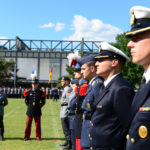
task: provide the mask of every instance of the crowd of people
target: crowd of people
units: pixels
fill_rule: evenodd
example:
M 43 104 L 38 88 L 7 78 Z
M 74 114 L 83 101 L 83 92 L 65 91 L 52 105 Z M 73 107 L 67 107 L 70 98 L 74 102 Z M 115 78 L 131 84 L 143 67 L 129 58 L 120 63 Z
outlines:
M 27 90 L 31 88 L 29 87 L 30 88 L 18 87 L 6 87 L 4 86 L 0 88 L 0 92 L 1 91 L 5 94 L 6 94 L 8 98 L 24 98 L 23 95 L 24 91 L 28 91 Z M 61 88 L 57 88 L 55 85 L 53 88 L 45 87 L 41 87 L 41 91 L 42 90 L 46 92 L 46 99 L 53 99 L 53 101 L 57 101 L 61 96 L 62 92 L 62 89 Z
M 99 53 L 96 55 L 85 56 L 77 60 L 74 70 L 74 78 L 71 79 L 66 76 L 62 77 L 61 82 L 63 89 L 61 96 L 61 100 L 60 115 L 62 127 L 65 138 L 65 143 L 60 144 L 60 146 L 64 146 L 63 150 L 70 150 L 68 149 L 78 150 L 150 150 L 150 82 L 150 8 L 139 6 L 131 7 L 131 31 L 127 32 L 126 35 L 130 40 L 126 47 L 131 49 L 132 62 L 136 64 L 140 65 L 144 68 L 144 72 L 142 82 L 139 88 L 136 92 L 128 81 L 123 76 L 121 72 L 129 58 L 123 51 L 106 42 L 101 42 L 99 48 Z M 40 126 L 41 118 L 41 108 L 44 106 L 46 97 L 46 90 L 38 89 L 38 80 L 34 78 L 31 89 L 24 91 L 24 96 L 27 107 L 27 121 L 24 140 L 29 140 L 30 138 L 32 119 L 34 118 L 36 125 L 36 139 L 41 140 Z M 0 92 L 0 106 L 4 106 L 8 104 L 5 92 Z M 2 127 L 0 127 L 1 136 L 3 139 L 3 132 Z M 0 117 L 1 124 L 3 117 Z M 55 87 L 55 93 L 58 93 Z

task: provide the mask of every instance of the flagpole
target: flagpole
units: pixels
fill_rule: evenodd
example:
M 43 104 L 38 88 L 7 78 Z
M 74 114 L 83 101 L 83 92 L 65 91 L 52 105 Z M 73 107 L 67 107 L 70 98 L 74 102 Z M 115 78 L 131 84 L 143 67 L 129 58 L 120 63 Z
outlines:
M 16 86 L 16 63 L 14 66 L 14 89 Z

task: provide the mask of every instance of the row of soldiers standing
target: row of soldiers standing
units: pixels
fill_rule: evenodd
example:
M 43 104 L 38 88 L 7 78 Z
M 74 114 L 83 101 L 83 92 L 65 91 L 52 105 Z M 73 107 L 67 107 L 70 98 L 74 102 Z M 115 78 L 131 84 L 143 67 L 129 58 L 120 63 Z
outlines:
M 1 87 L 1 89 L 0 89 L 3 93 L 7 95 L 8 98 L 23 98 L 23 95 L 24 91 L 28 90 L 30 88 L 18 87 Z M 51 99 L 56 100 L 60 98 L 58 97 L 60 97 L 62 93 L 62 89 L 55 87 L 52 88 L 46 87 L 47 88 L 41 87 L 42 90 L 46 92 L 46 97 L 47 99 Z
M 136 6 L 131 9 L 131 31 L 126 33 L 126 36 L 130 38 L 130 40 L 127 46 L 131 49 L 132 61 L 133 63 L 141 65 L 144 69 L 143 79 L 141 85 L 136 93 L 128 81 L 124 79 L 121 73 L 126 61 L 129 59 L 121 50 L 105 42 L 100 43 L 99 54 L 95 56 L 87 56 L 78 60 L 74 73 L 76 79 L 71 80 L 72 92 L 69 85 L 69 79 L 66 77 L 62 78 L 62 85 L 64 89 L 61 100 L 61 107 L 60 116 L 64 133 L 67 142 L 61 145 L 65 146 L 64 150 L 71 149 L 73 143 L 73 150 L 141 150 L 150 150 L 150 99 L 150 33 L 150 8 L 146 8 L 141 6 Z M 70 93 L 74 92 L 74 96 Z
M 68 84 L 69 82 L 69 78 L 65 77 L 62 78 L 62 86 L 65 86 L 64 91 L 62 95 L 61 104 L 61 111 L 60 115 L 62 123 L 63 130 L 66 138 L 66 143 L 62 144 L 67 146 L 63 149 L 71 149 L 71 144 L 73 144 L 73 150 L 88 150 L 92 149 L 92 148 L 96 150 L 105 148 L 110 147 L 116 150 L 124 150 L 125 146 L 125 136 L 127 132 L 126 128 L 128 125 L 126 120 L 129 114 L 124 112 L 128 110 L 131 103 L 134 95 L 134 91 L 130 84 L 124 79 L 120 73 L 128 57 L 120 50 L 105 42 L 100 43 L 100 53 L 96 56 L 92 55 L 83 57 L 84 58 L 79 59 L 74 70 L 74 78 L 76 79 L 71 80 L 71 88 L 72 84 L 76 84 L 76 89 L 72 90 L 74 94 L 72 98 L 71 89 Z M 68 104 L 70 109 L 68 112 Z

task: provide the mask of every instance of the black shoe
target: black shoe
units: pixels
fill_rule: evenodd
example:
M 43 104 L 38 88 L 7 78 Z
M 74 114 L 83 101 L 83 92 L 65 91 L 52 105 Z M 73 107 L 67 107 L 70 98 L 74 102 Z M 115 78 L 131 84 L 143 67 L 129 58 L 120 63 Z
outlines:
M 0 141 L 4 141 L 4 140 L 3 136 L 1 139 L 0 137 Z
M 67 146 L 67 140 L 65 143 L 59 145 L 62 146 Z
M 72 142 L 70 141 L 68 141 L 66 147 L 62 150 L 68 150 L 72 149 Z

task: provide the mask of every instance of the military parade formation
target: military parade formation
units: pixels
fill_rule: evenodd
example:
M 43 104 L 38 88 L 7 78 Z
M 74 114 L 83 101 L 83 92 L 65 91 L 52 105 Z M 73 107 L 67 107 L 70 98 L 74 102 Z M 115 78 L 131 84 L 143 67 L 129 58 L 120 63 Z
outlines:
M 23 97 L 27 106 L 25 135 L 24 138 L 25 141 L 30 140 L 32 121 L 34 119 L 36 126 L 36 139 L 40 141 L 42 139 L 41 134 L 41 122 L 42 108 L 45 104 L 45 99 L 53 95 L 55 101 L 60 98 L 58 95 L 61 95 L 60 100 L 60 119 L 65 139 L 64 143 L 60 144 L 63 148 L 63 150 L 71 150 L 69 149 L 78 150 L 150 150 L 150 9 L 142 6 L 135 6 L 131 8 L 131 30 L 125 34 L 130 40 L 127 45 L 130 50 L 132 58 L 132 62 L 143 67 L 144 71 L 140 85 L 137 91 L 135 91 L 129 82 L 125 79 L 121 73 L 125 65 L 129 58 L 122 50 L 117 48 L 106 42 L 101 42 L 99 46 L 99 53 L 95 55 L 90 55 L 82 57 L 77 57 L 77 60 L 72 59 L 71 67 L 73 67 L 74 77 L 70 79 L 67 75 L 61 78 L 61 85 L 63 89 L 60 94 L 59 90 L 55 87 L 53 90 L 53 94 L 47 94 L 48 89 L 43 90 L 38 88 L 39 81 L 36 76 L 33 76 L 32 81 L 32 88 L 27 90 L 23 90 L 20 88 L 18 97 Z M 6 89 L 0 92 L 0 140 L 4 140 L 4 126 L 3 122 L 4 106 L 8 104 Z

